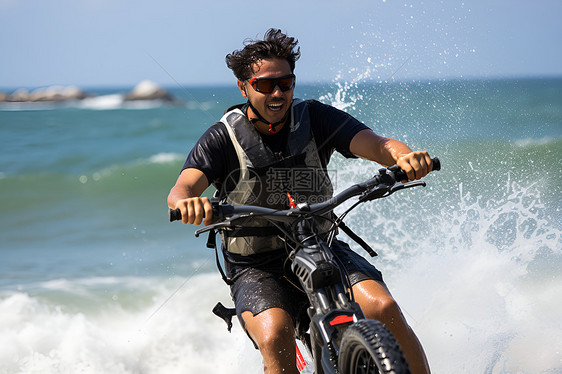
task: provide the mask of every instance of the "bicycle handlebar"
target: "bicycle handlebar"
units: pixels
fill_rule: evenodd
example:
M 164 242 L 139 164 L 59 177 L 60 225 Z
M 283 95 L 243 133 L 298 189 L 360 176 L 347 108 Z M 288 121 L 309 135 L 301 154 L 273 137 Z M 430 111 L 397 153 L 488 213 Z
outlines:
M 386 169 L 393 172 L 395 177 L 396 182 L 397 181 L 408 180 L 408 177 L 405 171 L 400 168 L 396 165 L 394 165 Z M 435 157 L 436 158 L 432 158 L 432 171 L 439 171 L 441 168 L 441 166 L 439 158 Z
M 251 215 L 266 216 L 280 222 L 293 222 L 296 216 L 309 215 L 313 214 L 318 215 L 330 211 L 350 198 L 356 196 L 361 195 L 360 200 L 367 201 L 388 196 L 399 189 L 406 188 L 410 186 L 425 185 L 425 183 L 420 181 L 415 181 L 407 183 L 398 188 L 392 189 L 395 183 L 404 180 L 408 179 L 406 173 L 396 165 L 391 167 L 380 169 L 377 175 L 367 181 L 353 185 L 325 202 L 313 204 L 298 204 L 295 208 L 279 210 L 263 207 L 247 205 L 242 205 L 218 204 L 218 202 L 213 202 L 213 218 L 221 220 L 238 215 L 250 216 Z M 169 214 L 170 222 L 183 219 L 179 209 L 170 209 Z M 436 158 L 432 158 L 433 166 L 432 171 L 437 171 L 441 169 L 440 159 Z M 201 231 L 207 231 L 205 228 Z
M 170 222 L 177 221 L 182 219 L 182 215 L 180 209 L 171 209 L 170 207 L 169 212 L 169 218 Z

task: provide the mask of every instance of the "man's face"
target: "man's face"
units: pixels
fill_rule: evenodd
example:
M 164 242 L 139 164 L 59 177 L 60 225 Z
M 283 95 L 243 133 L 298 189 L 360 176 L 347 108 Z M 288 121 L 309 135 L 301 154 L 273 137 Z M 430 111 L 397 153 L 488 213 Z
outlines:
M 243 82 L 239 81 L 237 82 L 243 96 L 248 98 L 252 104 L 263 117 L 272 124 L 282 120 L 286 113 L 289 109 L 293 98 L 293 88 L 284 92 L 276 85 L 271 93 L 266 93 L 258 92 L 250 85 L 248 81 Z M 286 76 L 292 74 L 288 61 L 274 58 L 274 59 L 261 60 L 255 63 L 252 68 L 253 72 L 252 78 L 277 78 Z

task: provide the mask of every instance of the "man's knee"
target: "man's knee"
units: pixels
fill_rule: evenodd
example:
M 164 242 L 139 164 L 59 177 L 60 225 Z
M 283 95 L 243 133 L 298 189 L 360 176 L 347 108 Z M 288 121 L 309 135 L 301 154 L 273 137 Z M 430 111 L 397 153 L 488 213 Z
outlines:
M 363 308 L 363 311 L 366 317 L 370 319 L 375 319 L 381 322 L 386 325 L 392 325 L 397 322 L 402 322 L 403 317 L 399 307 L 397 303 L 391 296 L 379 299 L 371 303 Z
M 279 349 L 281 346 L 285 346 L 287 341 L 292 341 L 294 338 L 294 331 L 292 326 L 283 325 L 279 324 L 280 325 L 272 325 L 264 329 L 260 335 L 259 333 L 260 338 L 257 342 L 260 351 L 267 350 Z
M 294 330 L 292 320 L 288 314 L 284 311 L 279 309 L 270 309 L 261 313 L 256 316 L 252 316 L 251 312 L 244 312 L 242 315 L 249 334 L 257 345 L 260 351 L 266 351 L 272 349 L 277 349 L 288 341 L 294 339 Z

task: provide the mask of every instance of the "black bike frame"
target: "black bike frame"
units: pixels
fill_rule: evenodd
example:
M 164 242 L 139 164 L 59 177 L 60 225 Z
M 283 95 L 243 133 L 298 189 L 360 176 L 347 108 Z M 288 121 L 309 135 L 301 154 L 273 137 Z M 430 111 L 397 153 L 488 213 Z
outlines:
M 311 321 L 310 330 L 311 339 L 309 347 L 305 336 L 299 336 L 313 355 L 316 366 L 316 372 L 334 373 L 337 367 L 340 340 L 345 329 L 350 324 L 365 318 L 358 304 L 352 301 L 351 287 L 344 278 L 331 249 L 326 242 L 314 234 L 311 220 L 305 220 L 298 223 L 297 228 L 297 237 L 303 246 L 298 249 L 292 261 L 291 268 L 293 272 L 298 278 L 311 303 L 308 312 Z M 322 365 L 322 372 L 319 369 L 318 365 Z

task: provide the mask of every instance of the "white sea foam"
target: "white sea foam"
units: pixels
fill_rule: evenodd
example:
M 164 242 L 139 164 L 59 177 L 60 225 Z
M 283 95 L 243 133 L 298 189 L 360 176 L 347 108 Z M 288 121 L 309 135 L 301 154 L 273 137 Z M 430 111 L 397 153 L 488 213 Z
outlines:
M 149 163 L 159 164 L 175 162 L 179 160 L 184 160 L 185 156 L 180 154 L 174 153 L 160 153 L 150 157 L 148 160 Z
M 356 87 L 356 83 L 341 82 L 336 79 L 336 83 L 337 88 L 335 93 L 329 92 L 319 98 L 319 100 L 328 103 L 338 109 L 343 110 L 350 109 L 354 109 L 357 102 L 363 99 L 362 95 L 350 89 L 353 87 Z
M 10 111 L 47 110 L 52 110 L 70 107 L 75 108 L 95 110 L 108 110 L 125 108 L 126 104 L 124 100 L 124 95 L 120 94 L 111 94 L 84 98 L 81 100 L 71 100 L 60 102 L 14 102 L 0 103 L 0 110 Z M 135 104 L 129 105 L 130 109 L 135 109 Z
M 127 169 L 139 167 L 144 167 L 147 165 L 157 165 L 177 163 L 185 160 L 185 155 L 176 153 L 159 153 L 146 158 L 142 158 L 128 164 L 117 164 L 95 172 L 90 175 L 82 175 L 79 177 L 79 181 L 84 184 L 90 181 L 96 182 L 106 178 L 111 177 Z M 3 176 L 0 172 L 0 180 Z
M 127 101 L 122 104 L 123 109 L 129 109 L 140 110 L 158 108 L 167 105 L 167 102 L 166 102 L 162 100 L 137 100 L 133 101 Z
M 392 290 L 404 309 L 410 322 L 424 345 L 435 373 L 540 373 L 562 369 L 562 344 L 560 340 L 562 329 L 559 322 L 562 318 L 562 281 L 559 276 L 543 282 L 533 282 L 526 271 L 526 263 L 521 263 L 509 253 L 499 253 L 493 245 L 480 243 L 470 251 L 430 253 L 417 256 L 404 266 L 404 274 L 387 276 Z
M 124 96 L 120 94 L 112 94 L 110 95 L 105 95 L 83 99 L 79 106 L 84 109 L 102 110 L 117 109 L 123 105 L 124 101 Z
M 380 256 L 371 261 L 382 271 L 386 281 L 425 348 L 434 373 L 547 373 L 562 372 L 562 235 L 559 222 L 553 220 L 541 195 L 542 189 L 536 183 L 516 181 L 506 175 L 491 171 L 491 175 L 481 175 L 482 179 L 499 181 L 497 185 L 492 185 L 493 192 L 472 189 L 479 184 L 461 183 L 448 194 L 433 186 L 455 170 L 446 169 L 441 173 L 430 174 L 426 179 L 428 187 L 398 193 L 391 198 L 364 205 L 350 214 L 348 224 L 378 251 Z M 338 190 L 364 179 L 365 167 L 348 168 L 344 166 L 337 169 Z M 371 164 L 366 170 L 375 170 Z
M 4 373 L 122 373 L 258 373 L 262 370 L 260 357 L 237 324 L 233 329 L 233 334 L 228 334 L 225 323 L 210 313 L 214 303 L 221 299 L 224 304 L 228 303 L 228 289 L 216 274 L 207 274 L 192 278 L 185 287 L 174 293 L 183 280 L 167 280 L 158 279 L 144 280 L 124 279 L 125 286 L 133 284 L 148 286 L 156 293 L 153 300 L 134 310 L 125 308 L 117 302 L 113 306 L 107 305 L 95 313 L 69 312 L 52 300 L 23 293 L 16 293 L 3 298 L 0 303 L 0 371 Z M 49 287 L 67 290 L 68 284 L 62 281 L 49 283 Z M 122 287 L 115 279 L 104 283 L 110 287 Z
M 443 209 L 440 214 L 418 219 L 433 228 L 427 237 L 412 238 L 407 224 L 399 219 L 395 224 L 396 230 L 392 235 L 396 240 L 401 268 L 387 274 L 387 280 L 423 343 L 435 373 L 502 373 L 507 372 L 530 373 L 555 372 L 562 369 L 562 281 L 560 274 L 562 234 L 555 224 L 543 216 L 545 207 L 541 203 L 540 195 L 534 186 L 523 187 L 509 180 L 503 199 L 488 201 L 481 196 L 473 197 L 459 185 L 459 203 L 451 209 Z M 549 255 L 552 259 L 548 266 L 533 267 L 534 262 L 547 261 Z
M 117 109 L 140 110 L 158 108 L 167 105 L 168 103 L 162 100 L 142 100 L 126 101 L 124 94 L 112 94 L 108 95 L 103 95 L 94 97 L 86 98 L 73 104 L 77 107 L 82 109 L 99 110 L 113 110 Z
M 138 100 L 126 101 L 124 94 L 110 94 L 84 98 L 81 100 L 70 100 L 62 102 L 4 102 L 0 103 L 0 111 L 23 111 L 46 110 L 52 110 L 64 108 L 76 108 L 90 110 L 113 110 L 118 109 L 137 110 L 141 110 L 158 108 L 171 104 L 163 100 Z M 202 106 L 203 109 L 208 109 L 212 106 L 207 103 Z M 176 106 L 183 105 L 177 102 L 173 104 Z
M 544 137 L 539 139 L 529 138 L 521 139 L 514 142 L 514 144 L 520 147 L 525 147 L 539 145 L 545 145 L 553 142 L 555 139 L 551 137 Z

